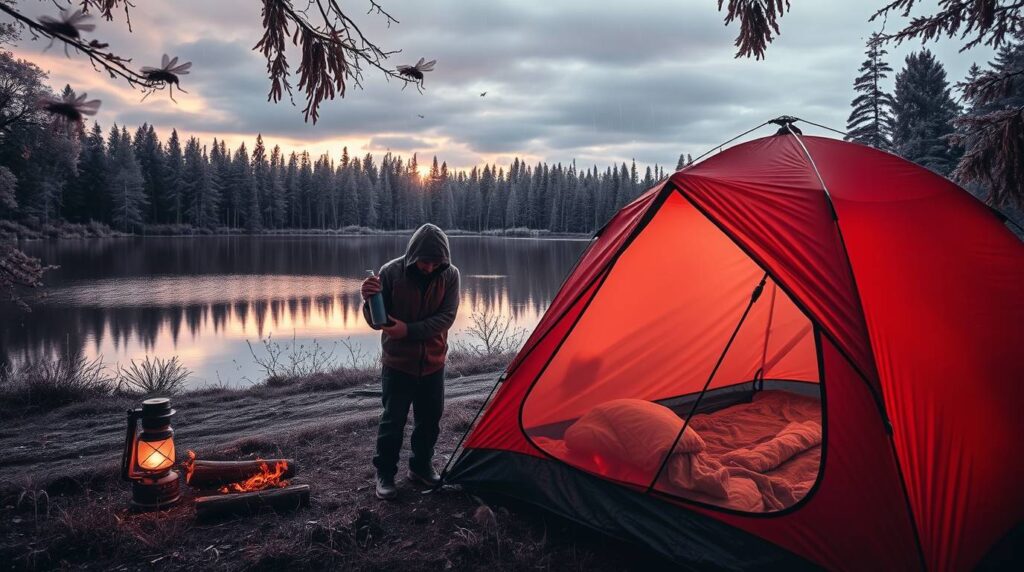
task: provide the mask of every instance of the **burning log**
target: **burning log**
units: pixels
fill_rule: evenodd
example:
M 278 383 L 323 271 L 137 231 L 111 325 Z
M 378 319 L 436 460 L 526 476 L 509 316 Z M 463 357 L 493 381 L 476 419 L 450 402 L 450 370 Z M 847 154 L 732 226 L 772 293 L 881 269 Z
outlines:
M 230 490 L 224 490 L 220 492 L 245 492 L 267 487 L 263 486 L 251 486 L 239 488 L 231 485 L 238 483 L 245 483 L 256 477 L 267 479 L 272 475 L 274 479 L 279 480 L 294 477 L 296 466 L 293 460 L 287 459 L 256 460 L 246 461 L 214 461 L 194 459 L 185 462 L 186 481 L 190 486 L 200 489 L 222 489 L 227 486 Z
M 252 492 L 217 495 L 198 498 L 195 503 L 197 520 L 206 521 L 233 516 L 245 516 L 255 514 L 265 510 L 272 510 L 279 513 L 294 511 L 310 505 L 310 485 L 294 485 L 280 488 Z

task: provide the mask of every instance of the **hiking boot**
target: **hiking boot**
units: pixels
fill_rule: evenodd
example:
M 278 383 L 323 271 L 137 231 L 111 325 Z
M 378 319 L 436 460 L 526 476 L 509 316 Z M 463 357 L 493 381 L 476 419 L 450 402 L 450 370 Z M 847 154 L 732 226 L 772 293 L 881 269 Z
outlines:
M 411 481 L 432 487 L 438 486 L 441 482 L 441 475 L 430 465 L 428 465 L 422 469 L 410 467 L 408 473 L 408 479 Z
M 379 475 L 376 477 L 375 492 L 376 497 L 382 500 L 394 500 L 398 495 L 398 491 L 393 477 Z

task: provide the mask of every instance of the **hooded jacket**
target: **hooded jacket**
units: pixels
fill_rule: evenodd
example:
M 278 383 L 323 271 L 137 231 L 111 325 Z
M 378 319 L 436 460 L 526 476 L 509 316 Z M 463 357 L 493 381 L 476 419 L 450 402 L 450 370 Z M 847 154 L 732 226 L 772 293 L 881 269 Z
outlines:
M 382 332 L 382 360 L 384 366 L 417 376 L 428 375 L 441 369 L 444 365 L 448 347 L 447 334 L 455 319 L 459 303 L 460 273 L 452 263 L 448 238 L 442 230 L 433 224 L 424 224 L 411 236 L 404 256 L 390 261 L 383 265 L 379 272 L 385 306 L 388 314 L 407 323 L 409 333 L 402 339 L 393 339 Z M 425 275 L 414 265 L 420 258 L 437 260 L 441 263 L 431 274 Z M 362 310 L 368 325 L 370 321 L 368 304 L 364 302 Z

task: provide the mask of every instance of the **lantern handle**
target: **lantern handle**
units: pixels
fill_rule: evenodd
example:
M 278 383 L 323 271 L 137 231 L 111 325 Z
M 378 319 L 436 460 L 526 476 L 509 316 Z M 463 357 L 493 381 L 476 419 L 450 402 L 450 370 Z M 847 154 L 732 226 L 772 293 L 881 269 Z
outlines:
M 122 458 L 121 476 L 123 480 L 131 480 L 133 473 L 131 469 L 134 463 L 135 450 L 134 443 L 137 432 L 138 421 L 142 413 L 142 409 L 129 409 L 127 412 L 127 428 L 124 452 Z

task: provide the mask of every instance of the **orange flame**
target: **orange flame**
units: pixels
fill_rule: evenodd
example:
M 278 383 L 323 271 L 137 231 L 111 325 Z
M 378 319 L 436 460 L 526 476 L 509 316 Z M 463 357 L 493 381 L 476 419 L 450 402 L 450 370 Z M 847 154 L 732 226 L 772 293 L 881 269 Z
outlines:
M 221 493 L 232 493 L 257 491 L 269 488 L 279 488 L 288 486 L 288 481 L 282 479 L 288 468 L 288 464 L 284 460 L 280 460 L 274 463 L 273 469 L 269 468 L 268 464 L 265 462 L 260 463 L 261 472 L 241 482 L 233 483 L 224 486 L 217 490 Z
M 194 472 L 196 455 L 193 450 L 187 450 L 187 458 L 180 463 L 185 473 L 185 479 L 186 483 L 190 483 Z

